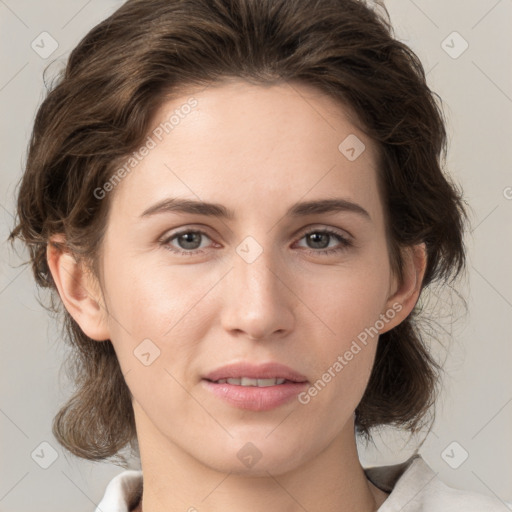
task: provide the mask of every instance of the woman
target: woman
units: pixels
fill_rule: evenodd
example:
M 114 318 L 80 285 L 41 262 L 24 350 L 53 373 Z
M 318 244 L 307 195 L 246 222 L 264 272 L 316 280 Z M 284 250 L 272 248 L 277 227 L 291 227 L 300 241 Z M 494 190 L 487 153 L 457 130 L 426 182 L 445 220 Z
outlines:
M 58 292 L 76 371 L 77 392 L 54 418 L 53 434 L 68 451 L 91 461 L 117 457 L 128 444 L 140 457 L 142 471 L 125 471 L 111 481 L 97 510 L 158 512 L 166 510 L 313 510 L 366 511 L 503 510 L 500 500 L 445 486 L 418 455 L 395 467 L 363 469 L 357 455 L 356 434 L 369 439 L 374 428 L 390 424 L 414 433 L 429 424 L 439 370 L 414 321 L 421 292 L 433 283 L 454 280 L 466 267 L 463 237 L 465 214 L 462 197 L 441 169 L 446 134 L 441 113 L 415 53 L 393 38 L 387 18 L 357 0 L 130 0 L 86 36 L 71 54 L 64 76 L 39 108 L 18 203 L 19 222 L 11 235 L 28 243 L 37 282 Z

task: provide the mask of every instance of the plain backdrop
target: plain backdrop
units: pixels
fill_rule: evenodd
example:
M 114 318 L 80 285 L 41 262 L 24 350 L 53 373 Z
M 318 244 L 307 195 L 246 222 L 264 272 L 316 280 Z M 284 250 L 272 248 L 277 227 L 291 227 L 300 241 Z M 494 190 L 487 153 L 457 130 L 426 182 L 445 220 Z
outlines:
M 463 288 L 469 309 L 464 317 L 462 307 L 447 297 L 429 301 L 437 307 L 437 342 L 432 341 L 433 348 L 445 361 L 444 389 L 436 410 L 436 421 L 420 450 L 425 460 L 447 484 L 499 497 L 502 501 L 512 501 L 512 372 L 512 267 L 509 260 L 512 249 L 512 30 L 512 2 L 508 0 L 451 1 L 435 0 L 387 0 L 397 37 L 410 45 L 423 61 L 430 87 L 443 98 L 449 136 L 448 171 L 462 186 L 471 208 L 472 232 L 468 235 L 469 273 Z M 0 214 L 1 223 L 0 308 L 2 318 L 0 365 L 0 512 L 37 512 L 93 511 L 110 479 L 123 469 L 111 464 L 87 462 L 65 453 L 51 433 L 51 419 L 72 389 L 59 371 L 66 352 L 56 323 L 37 302 L 37 291 L 29 266 L 20 266 L 20 260 L 5 241 L 13 225 L 14 195 L 26 158 L 26 148 L 36 110 L 44 96 L 43 70 L 50 62 L 49 78 L 62 68 L 70 51 L 91 28 L 122 4 L 116 0 L 0 0 L 0 127 L 1 131 Z M 359 446 L 364 466 L 396 463 L 405 460 L 423 438 L 411 439 L 387 429 L 375 438 L 375 446 Z M 59 45 L 49 57 L 35 52 L 31 42 L 40 40 L 44 31 Z M 452 312 L 459 318 L 452 326 L 449 316 Z M 447 353 L 441 348 L 450 345 Z

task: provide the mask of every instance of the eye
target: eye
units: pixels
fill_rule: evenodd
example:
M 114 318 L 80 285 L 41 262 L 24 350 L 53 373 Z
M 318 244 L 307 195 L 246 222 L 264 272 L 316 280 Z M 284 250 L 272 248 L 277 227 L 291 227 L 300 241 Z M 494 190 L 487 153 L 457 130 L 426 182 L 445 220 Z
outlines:
M 304 234 L 301 239 L 305 239 L 307 243 L 311 244 L 314 250 L 306 249 L 310 253 L 324 255 L 341 252 L 353 245 L 351 241 L 340 233 L 329 229 L 315 229 Z M 338 241 L 338 246 L 330 247 L 328 246 L 333 239 Z
M 351 241 L 340 233 L 336 231 L 328 229 L 316 229 L 305 233 L 299 240 L 305 239 L 311 248 L 305 250 L 310 253 L 324 255 L 341 252 L 353 245 Z M 166 237 L 160 241 L 160 244 L 173 253 L 190 256 L 204 252 L 202 242 L 204 238 L 211 240 L 206 233 L 200 230 L 185 230 Z M 338 246 L 329 247 L 331 241 L 338 241 Z
M 164 239 L 160 242 L 163 246 L 172 252 L 185 255 L 192 255 L 204 252 L 203 250 L 198 250 L 201 246 L 201 239 L 204 237 L 209 238 L 203 231 L 197 230 L 187 230 L 176 233 L 171 236 Z M 178 247 L 171 245 L 174 240 Z

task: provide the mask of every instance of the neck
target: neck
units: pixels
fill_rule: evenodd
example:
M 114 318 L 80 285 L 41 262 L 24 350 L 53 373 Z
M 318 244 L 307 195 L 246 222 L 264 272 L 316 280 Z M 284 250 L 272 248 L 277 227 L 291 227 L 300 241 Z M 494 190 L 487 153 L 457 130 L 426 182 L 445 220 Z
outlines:
M 210 512 L 228 512 L 238 510 L 253 512 L 264 510 L 268 512 L 302 512 L 306 510 L 322 510 L 336 512 L 347 512 L 355 510 L 362 512 L 375 512 L 388 496 L 367 480 L 358 457 L 352 420 L 346 425 L 342 432 L 320 453 L 284 473 L 273 473 L 269 470 L 255 477 L 252 473 L 236 474 L 236 470 L 223 472 L 202 463 L 162 435 L 147 418 L 139 407 L 136 411 L 136 419 L 143 476 L 143 491 L 142 500 L 134 512 L 193 512 L 206 509 Z

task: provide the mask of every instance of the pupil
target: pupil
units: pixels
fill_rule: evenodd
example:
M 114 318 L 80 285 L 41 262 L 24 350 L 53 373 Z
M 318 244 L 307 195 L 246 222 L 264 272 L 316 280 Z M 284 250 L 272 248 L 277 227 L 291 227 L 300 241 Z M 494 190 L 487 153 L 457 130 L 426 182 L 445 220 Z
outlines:
M 199 239 L 199 233 L 194 233 L 190 232 L 184 234 L 179 237 L 180 245 L 185 249 L 194 249 L 198 248 L 200 244 Z M 325 233 L 311 233 L 308 237 L 314 248 L 318 248 L 322 249 L 327 247 L 329 243 L 329 239 L 330 235 Z
M 199 233 L 194 233 L 190 232 L 182 235 L 179 237 L 180 243 L 184 249 L 195 249 L 199 247 L 200 243 L 197 243 L 198 239 L 194 244 L 193 238 L 195 237 L 199 237 Z M 184 245 L 183 247 L 182 241 L 184 241 Z M 191 246 L 187 244 L 192 244 L 192 246 Z
M 314 248 L 318 248 L 322 249 L 327 247 L 328 245 L 329 240 L 328 240 L 330 235 L 325 233 L 313 233 L 309 235 L 309 239 L 314 243 L 312 244 L 317 244 L 322 238 L 323 237 L 325 242 L 327 243 L 324 244 L 320 243 L 320 246 L 314 246 Z

